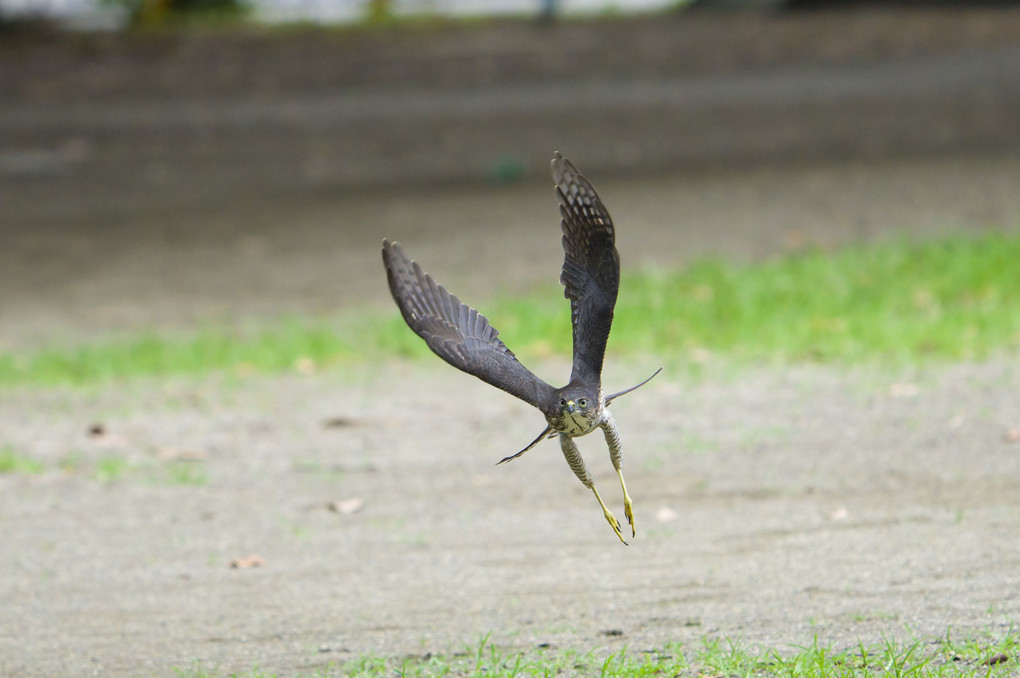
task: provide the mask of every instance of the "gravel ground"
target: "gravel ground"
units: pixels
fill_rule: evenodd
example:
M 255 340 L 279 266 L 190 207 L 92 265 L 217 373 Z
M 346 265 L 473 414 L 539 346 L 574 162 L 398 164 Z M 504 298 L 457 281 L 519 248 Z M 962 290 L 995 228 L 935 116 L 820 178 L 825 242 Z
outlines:
M 368 653 L 399 656 L 459 650 L 485 634 L 508 648 L 653 649 L 666 641 L 720 636 L 779 647 L 813 641 L 848 647 L 889 637 L 1004 636 L 1020 616 L 1020 503 L 1018 499 L 1020 374 L 1012 360 L 899 375 L 815 368 L 744 373 L 694 384 L 663 378 L 614 406 L 625 437 L 627 480 L 636 504 L 637 537 L 623 547 L 606 525 L 593 498 L 575 479 L 552 441 L 505 467 L 493 463 L 528 442 L 543 422 L 525 406 L 441 365 L 389 365 L 352 374 L 246 380 L 236 385 L 173 383 L 89 393 L 3 394 L 7 443 L 47 464 L 46 474 L 0 476 L 4 530 L 0 670 L 5 675 L 165 675 L 198 662 L 223 672 L 253 668 L 288 675 Z M 619 514 L 622 501 L 601 439 L 581 441 L 603 495 Z M 650 366 L 615 363 L 606 377 L 611 389 L 631 383 Z M 95 469 L 113 457 L 125 466 L 115 480 L 97 480 Z M 173 470 L 184 463 L 205 483 L 184 482 Z M 228 563 L 253 555 L 262 566 L 235 570 Z M 567 374 L 566 364 L 548 364 L 539 373 Z M 105 427 L 102 437 L 86 433 L 98 421 Z
M 492 464 L 531 440 L 543 423 L 527 407 L 439 363 L 370 365 L 340 373 L 131 384 L 76 391 L 0 390 L 0 445 L 42 462 L 44 474 L 0 474 L 0 675 L 169 675 L 196 662 L 224 671 L 258 668 L 287 675 L 372 652 L 396 656 L 455 650 L 491 631 L 493 642 L 513 648 L 640 649 L 709 635 L 784 646 L 818 640 L 844 646 L 896 637 L 1006 633 L 1020 618 L 1020 415 L 1017 361 L 1003 356 L 987 363 L 937 367 L 897 375 L 822 367 L 732 372 L 712 369 L 696 384 L 668 374 L 613 406 L 625 440 L 628 485 L 636 503 L 639 536 L 622 547 L 550 442 L 504 468 Z M 0 348 L 79 341 L 101 335 L 302 313 L 327 314 L 389 303 L 377 255 L 382 236 L 398 238 L 445 283 L 472 303 L 554 281 L 559 264 L 554 198 L 541 165 L 559 147 L 593 180 L 615 217 L 624 267 L 675 266 L 706 253 L 753 260 L 807 245 L 830 247 L 903 233 L 918 236 L 1020 225 L 1016 49 L 1020 12 L 987 10 L 704 16 L 689 23 L 643 22 L 606 34 L 607 25 L 478 27 L 470 36 L 414 32 L 385 43 L 372 36 L 217 40 L 201 34 L 158 40 L 3 41 L 0 65 Z M 606 388 L 628 386 L 660 364 L 654 355 L 625 363 L 610 356 Z M 622 510 L 602 441 L 582 440 L 605 499 Z M 630 58 L 598 47 L 621 36 L 643 47 Z M 552 361 L 535 370 L 557 384 L 568 367 Z M 517 183 L 494 182 L 493 167 L 522 172 Z M 253 555 L 259 567 L 229 567 Z

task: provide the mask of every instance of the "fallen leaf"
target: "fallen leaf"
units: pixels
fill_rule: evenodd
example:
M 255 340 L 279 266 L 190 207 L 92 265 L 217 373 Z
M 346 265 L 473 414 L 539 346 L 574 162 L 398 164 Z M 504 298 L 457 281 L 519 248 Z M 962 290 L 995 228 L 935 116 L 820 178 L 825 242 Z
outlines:
M 329 510 L 345 515 L 353 514 L 361 511 L 364 505 L 364 501 L 359 497 L 355 497 L 350 499 L 333 501 L 328 504 Z
M 981 663 L 989 666 L 1007 662 L 1010 660 L 1010 657 L 1004 653 L 999 652 L 993 655 Z
M 208 456 L 207 451 L 197 449 L 166 447 L 157 448 L 156 455 L 159 460 L 174 461 L 200 461 L 205 460 Z
M 265 565 L 265 560 L 260 556 L 252 554 L 248 556 L 232 560 L 229 565 L 231 569 L 245 569 L 259 567 Z
M 1003 438 L 1004 442 L 1009 443 L 1016 443 L 1020 442 L 1020 428 L 1012 428 L 1007 431 L 1003 434 Z
M 316 370 L 316 364 L 314 360 L 305 356 L 301 356 L 295 362 L 294 367 L 297 372 L 304 375 L 312 375 Z

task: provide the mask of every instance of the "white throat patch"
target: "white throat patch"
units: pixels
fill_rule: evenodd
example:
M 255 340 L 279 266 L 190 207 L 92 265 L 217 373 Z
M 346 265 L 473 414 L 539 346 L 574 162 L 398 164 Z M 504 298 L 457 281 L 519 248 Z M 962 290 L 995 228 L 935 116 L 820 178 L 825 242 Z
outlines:
M 580 411 L 573 413 L 564 413 L 562 422 L 564 427 L 564 432 L 573 435 L 582 435 L 587 433 L 595 428 L 585 417 Z

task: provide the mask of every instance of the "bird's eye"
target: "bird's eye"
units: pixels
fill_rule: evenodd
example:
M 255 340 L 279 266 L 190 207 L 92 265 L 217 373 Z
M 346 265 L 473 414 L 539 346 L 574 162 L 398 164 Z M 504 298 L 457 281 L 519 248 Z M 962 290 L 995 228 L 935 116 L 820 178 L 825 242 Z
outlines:
M 565 406 L 566 405 L 566 401 L 565 398 L 561 398 L 560 403 L 561 406 Z
M 586 407 L 587 405 L 587 399 L 583 398 L 580 398 L 578 402 L 581 407 Z

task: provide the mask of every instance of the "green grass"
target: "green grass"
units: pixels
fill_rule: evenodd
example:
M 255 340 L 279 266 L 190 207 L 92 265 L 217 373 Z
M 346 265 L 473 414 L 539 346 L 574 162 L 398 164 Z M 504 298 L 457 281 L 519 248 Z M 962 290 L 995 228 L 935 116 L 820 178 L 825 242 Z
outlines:
M 165 479 L 168 484 L 175 485 L 199 486 L 208 484 L 209 480 L 208 472 L 203 464 L 190 461 L 175 461 L 164 464 Z
M 67 474 L 79 474 L 84 478 L 107 484 L 128 480 L 170 486 L 201 486 L 209 483 L 209 474 L 204 463 L 195 461 L 176 461 L 156 462 L 152 461 L 134 462 L 117 455 L 106 455 L 90 463 L 84 462 L 82 454 L 75 452 L 69 453 L 53 464 L 48 465 L 16 452 L 9 446 L 1 446 L 0 451 L 0 474 L 20 474 L 35 475 L 57 470 Z
M 443 677 L 528 678 L 560 676 L 639 678 L 649 677 L 700 678 L 708 676 L 815 678 L 855 678 L 895 676 L 899 678 L 1001 677 L 1015 675 L 1020 657 L 1020 640 L 1013 632 L 998 640 L 985 639 L 951 640 L 948 632 L 945 638 L 931 642 L 890 640 L 875 646 L 858 645 L 844 649 L 818 644 L 780 648 L 748 647 L 730 640 L 705 638 L 697 645 L 689 647 L 674 643 L 652 651 L 621 650 L 609 653 L 540 649 L 522 652 L 505 650 L 489 643 L 487 638 L 459 653 L 392 659 L 368 656 L 324 668 L 306 676 L 347 676 L 353 678 L 424 678 Z M 221 674 L 198 667 L 176 671 L 181 678 L 212 678 Z M 248 673 L 228 674 L 234 678 L 268 678 L 276 675 L 255 669 Z
M 0 447 L 0 474 L 22 474 L 33 475 L 42 473 L 46 470 L 44 464 L 32 458 L 19 454 L 10 446 Z
M 286 319 L 254 329 L 215 327 L 190 332 L 164 335 L 149 333 L 76 345 L 0 354 L 0 385 L 33 384 L 47 385 L 66 384 L 84 385 L 140 376 L 192 375 L 227 370 L 243 373 L 251 371 L 280 372 L 300 368 L 308 359 L 319 365 L 354 358 L 357 354 L 352 335 L 358 332 L 352 324 L 350 333 L 326 323 L 308 322 L 296 319 Z M 379 331 L 385 319 L 373 317 L 357 320 L 357 328 L 367 326 Z
M 126 459 L 118 456 L 109 455 L 101 458 L 96 462 L 93 471 L 93 477 L 98 481 L 104 483 L 111 483 L 122 479 L 136 471 L 137 467 Z
M 831 253 L 817 251 L 793 254 L 760 264 L 737 264 L 715 259 L 697 261 L 681 272 L 649 271 L 624 277 L 609 347 L 613 352 L 661 354 L 665 360 L 698 361 L 714 355 L 741 362 L 812 362 L 908 364 L 929 360 L 981 359 L 996 351 L 1020 347 L 1020 234 L 991 233 L 977 237 L 955 237 L 919 244 L 904 241 L 851 247 Z M 549 337 L 547 350 L 560 354 L 569 346 L 569 329 L 549 294 L 534 300 L 506 301 L 494 308 L 511 319 L 498 325 L 505 336 Z
M 671 367 L 695 366 L 713 358 L 736 363 L 775 363 L 807 362 L 901 366 L 933 361 L 980 360 L 996 352 L 1017 350 L 1020 341 L 1020 233 L 989 233 L 977 236 L 956 236 L 919 244 L 901 241 L 846 248 L 832 253 L 802 252 L 755 264 L 731 263 L 716 259 L 699 260 L 681 271 L 642 271 L 624 275 L 609 350 L 615 356 L 652 354 Z M 428 355 L 425 345 L 406 328 L 395 309 L 389 312 L 355 312 L 333 321 L 285 319 L 252 328 L 213 327 L 182 334 L 148 334 L 83 344 L 0 353 L 0 385 L 82 385 L 139 377 L 225 373 L 305 371 L 340 365 Z M 522 360 L 570 354 L 569 309 L 560 289 L 552 283 L 528 297 L 477 302 Z

